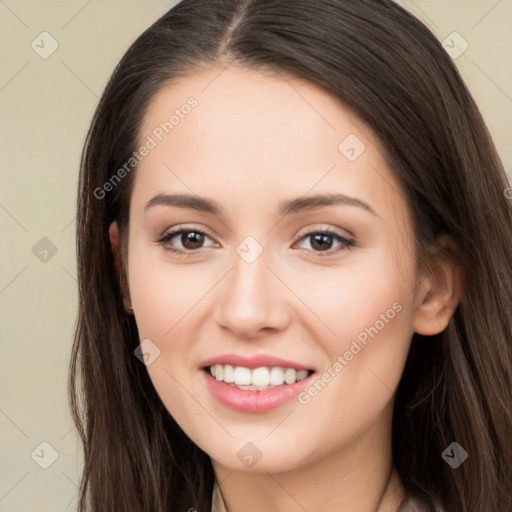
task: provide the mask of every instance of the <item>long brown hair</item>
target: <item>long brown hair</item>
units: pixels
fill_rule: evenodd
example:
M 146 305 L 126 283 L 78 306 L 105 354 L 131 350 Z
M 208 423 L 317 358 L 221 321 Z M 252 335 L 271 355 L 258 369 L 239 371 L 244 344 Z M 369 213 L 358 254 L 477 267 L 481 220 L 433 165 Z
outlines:
M 122 234 L 127 230 L 131 184 L 136 167 L 107 193 L 104 185 L 135 151 L 138 132 L 147 106 L 158 89 L 204 64 L 234 63 L 254 69 L 270 69 L 300 78 L 334 93 L 370 127 L 382 143 L 391 170 L 403 184 L 413 216 L 418 263 L 426 261 L 427 250 L 443 232 L 456 241 L 465 277 L 465 293 L 446 330 L 433 337 L 414 335 L 404 373 L 397 390 L 393 423 L 393 461 L 409 495 L 419 495 L 450 512 L 502 512 L 512 509 L 512 202 L 503 194 L 509 183 L 484 121 L 449 56 L 431 32 L 411 14 L 389 0 L 184 0 L 161 17 L 133 43 L 114 71 L 95 112 L 82 155 L 78 199 L 77 236 L 79 311 L 70 367 L 69 382 L 71 410 L 85 449 L 79 511 L 118 512 L 210 511 L 213 480 L 211 459 L 185 435 L 164 407 L 134 349 L 140 344 L 134 318 L 124 310 L 108 236 L 109 223 L 117 219 Z M 440 455 L 454 441 L 468 451 L 468 459 L 455 470 Z

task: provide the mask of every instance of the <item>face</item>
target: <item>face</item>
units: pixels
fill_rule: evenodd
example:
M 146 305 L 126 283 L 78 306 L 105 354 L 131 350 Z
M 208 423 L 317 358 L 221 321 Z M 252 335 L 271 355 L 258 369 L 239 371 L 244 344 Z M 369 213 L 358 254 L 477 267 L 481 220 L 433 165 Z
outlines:
M 338 450 L 347 450 L 372 429 L 383 434 L 389 431 L 393 392 L 399 382 L 414 329 L 414 316 L 418 305 L 411 219 L 400 186 L 387 166 L 378 140 L 335 96 L 302 81 L 240 68 L 204 69 L 161 90 L 153 99 L 146 113 L 138 141 L 149 148 L 137 167 L 131 196 L 127 261 L 129 292 L 140 337 L 148 354 L 147 371 L 166 408 L 190 438 L 220 465 L 250 471 L 287 471 L 310 463 Z

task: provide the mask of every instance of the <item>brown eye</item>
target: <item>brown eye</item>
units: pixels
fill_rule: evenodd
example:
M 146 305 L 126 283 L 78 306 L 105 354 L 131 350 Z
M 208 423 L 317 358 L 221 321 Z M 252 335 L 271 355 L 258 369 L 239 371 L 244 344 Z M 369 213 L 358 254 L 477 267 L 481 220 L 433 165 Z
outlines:
M 311 247 L 315 250 L 324 251 L 329 250 L 332 245 L 334 241 L 334 237 L 331 235 L 319 233 L 318 234 L 310 235 Z
M 349 240 L 331 231 L 317 231 L 306 234 L 300 240 L 310 240 L 310 246 L 312 251 L 325 254 L 319 254 L 320 256 L 333 254 L 343 250 L 347 250 L 354 246 L 354 240 Z M 334 249 L 331 248 L 334 242 L 337 242 L 341 245 Z
M 211 238 L 208 235 L 202 231 L 195 229 L 179 229 L 166 233 L 160 238 L 155 241 L 165 246 L 165 248 L 173 252 L 181 253 L 190 252 L 203 248 L 204 241 Z
M 180 240 L 184 248 L 192 250 L 200 248 L 204 241 L 204 234 L 199 232 L 191 231 L 182 231 Z

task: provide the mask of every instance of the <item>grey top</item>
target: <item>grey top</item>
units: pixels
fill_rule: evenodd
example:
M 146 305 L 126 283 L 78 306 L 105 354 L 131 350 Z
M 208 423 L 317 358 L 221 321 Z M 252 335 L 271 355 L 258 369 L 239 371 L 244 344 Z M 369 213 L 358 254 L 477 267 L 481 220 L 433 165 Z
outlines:
M 415 498 L 409 498 L 407 502 L 403 504 L 398 512 L 434 512 L 428 505 L 428 504 Z M 213 490 L 212 501 L 212 505 L 211 512 L 226 512 L 225 504 L 221 494 L 220 489 L 216 481 L 215 481 Z M 439 512 L 443 512 L 441 509 Z

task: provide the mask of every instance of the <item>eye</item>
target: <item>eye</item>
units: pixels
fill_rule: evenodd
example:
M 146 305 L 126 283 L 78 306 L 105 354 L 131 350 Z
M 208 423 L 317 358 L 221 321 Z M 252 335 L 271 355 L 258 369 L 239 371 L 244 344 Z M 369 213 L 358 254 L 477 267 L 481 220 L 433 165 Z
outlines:
M 310 232 L 301 237 L 300 241 L 305 240 L 310 240 L 309 244 L 312 250 L 320 256 L 327 256 L 346 250 L 350 250 L 355 245 L 354 240 L 350 240 L 334 232 L 327 230 L 323 230 L 317 231 Z M 332 249 L 330 248 L 334 241 L 340 242 L 338 248 Z
M 167 232 L 162 236 L 156 239 L 155 241 L 161 244 L 169 251 L 182 254 L 187 252 L 191 252 L 203 248 L 203 244 L 206 238 L 211 239 L 205 232 L 197 229 L 189 229 L 181 228 Z M 173 242 L 174 238 L 182 247 L 175 248 Z
M 165 233 L 154 241 L 164 246 L 166 250 L 180 255 L 184 255 L 203 248 L 205 239 L 211 239 L 204 231 L 194 228 L 179 228 Z M 320 230 L 307 233 L 301 237 L 299 241 L 310 240 L 309 246 L 311 250 L 321 256 L 329 256 L 342 251 L 351 249 L 355 244 L 354 240 L 350 240 L 329 230 Z M 339 246 L 333 249 L 329 247 L 335 242 L 339 242 Z M 182 246 L 176 248 L 176 241 Z

